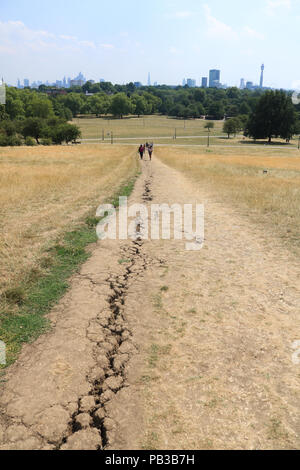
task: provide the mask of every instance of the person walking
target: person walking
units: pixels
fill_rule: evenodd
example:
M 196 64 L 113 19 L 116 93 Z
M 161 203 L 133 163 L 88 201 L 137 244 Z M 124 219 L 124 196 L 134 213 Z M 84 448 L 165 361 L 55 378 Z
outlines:
M 151 162 L 152 158 L 153 150 L 154 146 L 153 143 L 149 143 L 151 144 L 148 144 L 148 152 L 150 160 Z
M 143 144 L 141 144 L 138 149 L 138 151 L 140 155 L 141 160 L 142 160 L 144 155 L 145 149 L 145 148 Z

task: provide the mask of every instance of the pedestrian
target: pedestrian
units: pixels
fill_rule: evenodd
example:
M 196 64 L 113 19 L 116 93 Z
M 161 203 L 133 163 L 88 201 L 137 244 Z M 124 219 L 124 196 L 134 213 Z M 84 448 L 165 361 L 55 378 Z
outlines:
M 153 143 L 149 143 L 151 144 L 148 144 L 148 152 L 150 160 L 151 162 L 152 158 L 152 155 L 154 146 Z
M 144 148 L 143 144 L 141 144 L 138 149 L 139 155 L 140 153 L 140 158 L 143 159 L 145 149 Z

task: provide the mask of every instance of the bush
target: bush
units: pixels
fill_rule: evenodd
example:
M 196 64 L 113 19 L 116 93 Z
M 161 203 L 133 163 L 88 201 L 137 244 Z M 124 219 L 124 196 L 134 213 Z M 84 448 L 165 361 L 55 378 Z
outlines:
M 35 139 L 29 136 L 28 135 L 25 139 L 25 145 L 28 146 L 35 146 L 37 145 Z
M 0 146 L 3 147 L 7 146 L 7 136 L 1 133 L 0 134 Z
M 21 146 L 22 144 L 22 140 L 17 136 L 10 136 L 8 137 L 7 138 L 7 146 Z
M 41 144 L 45 146 L 49 146 L 53 144 L 52 140 L 49 136 L 49 138 L 44 138 L 41 140 Z

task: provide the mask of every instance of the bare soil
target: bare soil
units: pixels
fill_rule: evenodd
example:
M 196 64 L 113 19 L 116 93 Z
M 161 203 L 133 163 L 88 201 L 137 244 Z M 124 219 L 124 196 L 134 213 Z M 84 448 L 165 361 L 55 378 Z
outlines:
M 129 203 L 205 203 L 205 244 L 200 252 L 185 251 L 185 242 L 176 240 L 144 241 L 103 241 L 92 247 L 93 255 L 73 278 L 71 288 L 49 316 L 53 328 L 33 344 L 25 346 L 17 362 L 8 370 L 0 390 L 0 449 L 299 449 L 300 439 L 299 399 L 300 381 L 299 365 L 292 362 L 292 343 L 300 339 L 299 316 L 300 299 L 299 264 L 272 234 L 257 226 L 221 200 L 217 200 L 180 174 L 155 159 L 142 162 L 142 172 Z

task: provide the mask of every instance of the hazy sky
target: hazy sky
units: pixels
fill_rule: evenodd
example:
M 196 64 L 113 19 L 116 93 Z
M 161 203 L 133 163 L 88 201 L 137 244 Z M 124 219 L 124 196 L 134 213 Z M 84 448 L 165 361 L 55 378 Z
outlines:
M 150 70 L 152 82 L 175 84 L 182 83 L 183 77 L 196 79 L 198 84 L 201 77 L 208 75 L 209 68 L 221 68 L 221 82 L 231 85 L 239 85 L 241 77 L 258 83 L 261 63 L 265 62 L 265 84 L 269 86 L 291 88 L 300 85 L 300 66 L 298 60 L 300 25 L 300 0 L 252 0 L 245 2 L 238 0 L 85 0 L 0 0 L 0 76 L 4 76 L 6 82 L 16 84 L 17 79 L 44 80 L 54 81 L 65 76 L 75 77 L 81 70 L 86 77 L 97 81 L 101 78 L 117 83 L 136 81 L 147 82 L 147 75 Z

